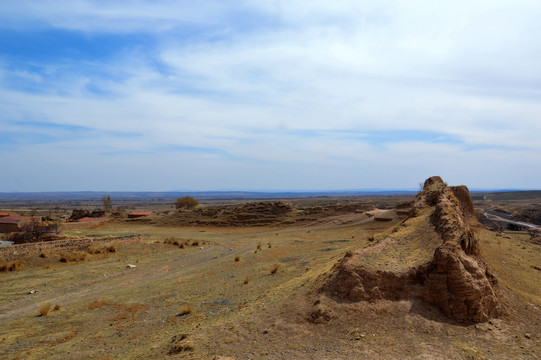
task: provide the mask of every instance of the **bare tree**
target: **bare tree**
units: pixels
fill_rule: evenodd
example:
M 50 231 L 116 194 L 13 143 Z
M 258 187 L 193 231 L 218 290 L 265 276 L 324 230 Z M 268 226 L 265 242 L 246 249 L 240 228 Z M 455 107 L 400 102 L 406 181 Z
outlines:
M 111 207 L 111 199 L 110 195 L 107 195 L 102 197 L 102 201 L 104 208 L 105 211 L 108 212 L 110 211 Z
M 31 218 L 24 220 L 19 223 L 19 227 L 24 235 L 25 241 L 39 241 L 42 236 L 55 230 L 54 226 L 51 226 L 51 224 L 42 222 L 40 218 L 36 217 L 31 217 Z

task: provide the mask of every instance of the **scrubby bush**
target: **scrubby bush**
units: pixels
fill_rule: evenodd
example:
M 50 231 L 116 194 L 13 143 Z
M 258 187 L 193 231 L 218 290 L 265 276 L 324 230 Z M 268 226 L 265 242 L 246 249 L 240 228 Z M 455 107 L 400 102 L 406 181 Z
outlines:
M 190 196 L 186 196 L 181 198 L 177 198 L 175 205 L 176 209 L 191 209 L 196 207 L 199 203 L 199 201 Z
M 20 270 L 22 267 L 22 261 L 20 260 L 16 260 L 16 261 L 0 263 L 0 272 L 10 272 Z
M 40 316 L 48 316 L 49 313 L 51 309 L 51 303 L 45 303 L 39 306 L 39 310 Z
M 66 262 L 64 263 L 71 262 L 76 262 L 85 261 L 87 258 L 89 254 L 86 252 L 72 252 L 70 253 L 65 253 L 61 254 L 60 261 L 61 262 Z

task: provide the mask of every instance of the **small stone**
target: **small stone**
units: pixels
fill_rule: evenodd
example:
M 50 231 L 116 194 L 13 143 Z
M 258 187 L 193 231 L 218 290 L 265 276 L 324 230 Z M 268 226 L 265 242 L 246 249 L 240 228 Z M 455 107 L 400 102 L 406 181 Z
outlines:
M 33 290 L 29 291 L 29 294 L 33 294 L 39 292 L 39 290 Z
M 529 339 L 531 338 L 531 334 L 527 333 L 524 335 L 524 336 Z
M 480 330 L 481 329 L 479 325 L 475 325 L 475 329 Z
M 488 331 L 492 331 L 493 330 L 492 327 L 488 327 L 487 329 Z
M 129 265 L 128 263 L 127 268 L 136 268 L 136 265 L 130 264 Z

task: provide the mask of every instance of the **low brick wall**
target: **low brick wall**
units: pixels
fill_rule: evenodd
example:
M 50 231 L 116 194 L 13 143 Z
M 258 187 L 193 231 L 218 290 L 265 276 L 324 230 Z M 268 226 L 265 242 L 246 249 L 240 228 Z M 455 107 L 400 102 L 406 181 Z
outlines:
M 141 235 L 131 235 L 127 236 L 114 237 L 105 239 L 93 238 L 71 239 L 32 243 L 19 244 L 2 247 L 0 247 L 0 261 L 6 262 L 21 259 L 30 256 L 38 255 L 43 251 L 52 253 L 56 253 L 68 251 L 83 251 L 92 246 L 97 247 L 102 247 L 110 245 L 120 246 L 138 243 L 142 243 L 145 237 Z

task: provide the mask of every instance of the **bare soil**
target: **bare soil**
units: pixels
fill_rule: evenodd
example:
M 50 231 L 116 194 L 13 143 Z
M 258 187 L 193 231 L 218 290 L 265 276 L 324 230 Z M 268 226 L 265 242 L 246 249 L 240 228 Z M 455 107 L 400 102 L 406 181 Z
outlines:
M 373 257 L 374 268 L 392 266 L 397 268 L 427 258 L 433 250 L 427 229 L 401 226 L 405 217 L 394 210 L 376 210 L 367 211 L 324 211 L 309 219 L 287 224 L 282 217 L 269 223 L 220 226 L 204 224 L 183 225 L 158 217 L 146 222 L 116 221 L 98 225 L 72 224 L 63 230 L 65 234 L 79 237 L 141 235 L 142 242 L 126 244 L 116 242 L 117 252 L 89 254 L 85 261 L 60 263 L 60 254 L 52 252 L 43 257 L 36 254 L 23 259 L 23 270 L 0 273 L 0 359 L 154 359 L 158 358 L 207 359 L 363 359 L 539 359 L 541 352 L 541 273 L 541 248 L 525 234 L 507 232 L 502 235 L 480 228 L 478 232 L 482 256 L 499 281 L 499 293 L 507 311 L 503 316 L 480 324 L 459 323 L 449 319 L 436 308 L 419 300 L 341 301 L 315 295 L 332 269 L 347 251 L 377 249 L 384 257 Z M 431 246 L 410 248 L 410 243 L 397 246 L 381 241 L 393 233 L 414 238 Z M 309 216 L 296 208 L 285 217 L 297 219 Z M 47 316 L 40 316 L 39 306 L 51 303 L 51 309 Z M 184 248 L 164 241 L 169 238 L 185 243 Z M 313 311 L 320 311 L 322 321 L 312 318 Z M 375 221 L 376 217 L 390 218 L 390 221 Z

